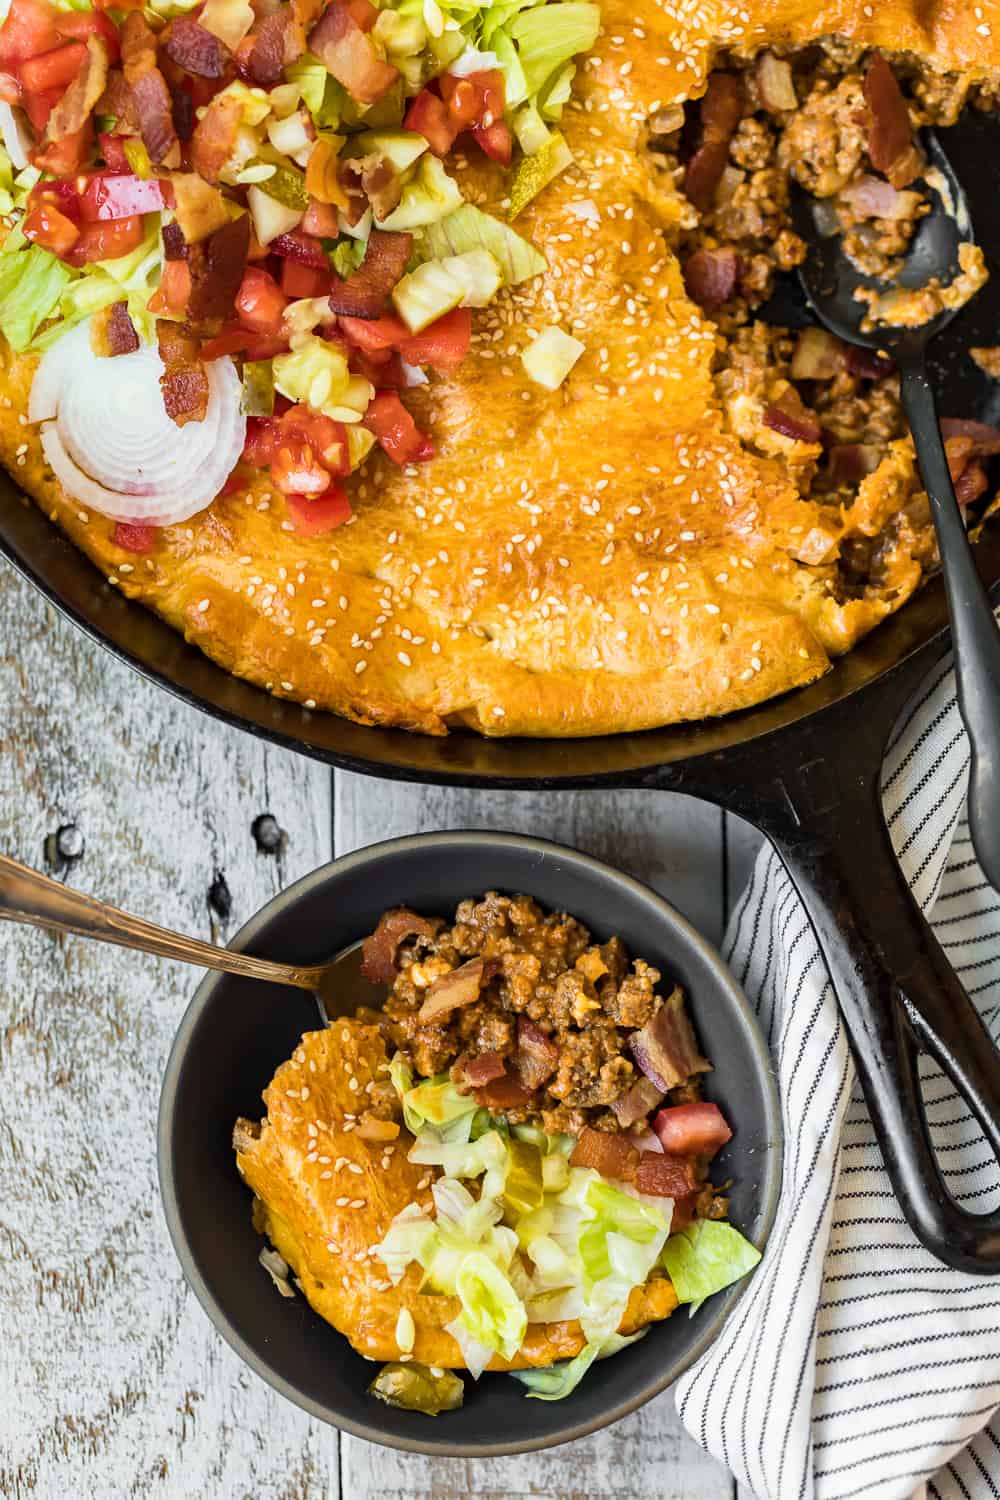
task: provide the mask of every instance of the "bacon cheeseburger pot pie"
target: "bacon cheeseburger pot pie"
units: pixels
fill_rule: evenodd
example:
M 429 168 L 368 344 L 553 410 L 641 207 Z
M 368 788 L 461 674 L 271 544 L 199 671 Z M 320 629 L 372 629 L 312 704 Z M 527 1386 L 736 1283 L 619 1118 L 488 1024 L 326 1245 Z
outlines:
M 390 989 L 384 1007 L 333 1021 L 326 1030 L 307 1032 L 265 1091 L 266 1119 L 237 1121 L 233 1138 L 238 1170 L 254 1192 L 253 1223 L 271 1242 L 259 1258 L 284 1296 L 300 1293 L 368 1359 L 385 1362 L 368 1389 L 388 1404 L 435 1415 L 462 1405 L 466 1385 L 455 1372 L 509 1371 L 539 1400 L 570 1396 L 595 1361 L 618 1353 L 685 1302 L 695 1307 L 754 1268 L 760 1253 L 727 1219 L 726 1183 L 710 1176 L 712 1160 L 734 1133 L 722 1110 L 700 1094 L 712 1064 L 700 1053 L 683 991 L 641 958 L 632 959 L 617 936 L 598 944 L 584 925 L 565 913 L 546 913 L 531 898 L 493 893 L 460 902 L 451 923 L 404 908 L 388 910 L 364 945 L 363 975 Z
M 5 363 L 0 455 L 22 485 L 125 594 L 150 606 L 223 666 L 278 695 L 375 725 L 559 736 L 630 730 L 725 713 L 807 682 L 910 596 L 936 564 L 935 543 L 890 364 L 812 327 L 793 333 L 755 319 L 775 280 L 805 255 L 787 212 L 792 182 L 817 197 L 857 266 L 884 279 L 869 297 L 872 323 L 917 321 L 973 295 L 987 275 L 981 252 L 969 242 L 954 281 L 905 293 L 892 281 L 928 202 L 919 127 L 953 122 L 964 105 L 992 110 L 1000 71 L 998 5 L 686 4 L 439 0 L 216 0 L 88 9 L 12 0 L 1 28 L 0 323 Z M 984 460 L 1000 449 L 1000 431 L 962 420 L 945 427 L 958 494 L 976 523 L 991 505 Z M 973 351 L 986 373 L 998 367 L 996 349 Z

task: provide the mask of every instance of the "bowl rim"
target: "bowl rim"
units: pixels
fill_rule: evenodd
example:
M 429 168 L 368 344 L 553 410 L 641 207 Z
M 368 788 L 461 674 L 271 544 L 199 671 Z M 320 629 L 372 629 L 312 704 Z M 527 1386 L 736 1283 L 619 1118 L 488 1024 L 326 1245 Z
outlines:
M 240 1333 L 209 1288 L 194 1261 L 176 1191 L 171 1144 L 177 1090 L 197 1022 L 228 975 L 212 971 L 203 978 L 177 1026 L 162 1079 L 157 1124 L 157 1164 L 162 1210 L 173 1247 L 187 1282 L 216 1331 L 252 1371 L 285 1398 L 315 1418 L 359 1438 L 401 1451 L 438 1456 L 486 1458 L 538 1451 L 575 1440 L 612 1425 L 654 1398 L 680 1377 L 708 1350 L 751 1283 L 746 1277 L 720 1295 L 720 1305 L 689 1350 L 663 1368 L 640 1392 L 602 1408 L 598 1415 L 565 1425 L 542 1439 L 510 1440 L 471 1447 L 429 1434 L 426 1440 L 412 1439 L 339 1414 L 331 1404 L 312 1400 L 286 1379 Z M 783 1180 L 784 1130 L 772 1060 L 749 1002 L 718 951 L 668 900 L 646 883 L 596 857 L 554 841 L 517 833 L 459 829 L 414 834 L 370 844 L 327 862 L 276 894 L 236 932 L 226 947 L 243 952 L 272 920 L 336 872 L 341 877 L 373 861 L 417 848 L 443 851 L 453 846 L 487 843 L 530 850 L 542 857 L 555 855 L 604 878 L 623 883 L 640 899 L 654 901 L 673 928 L 711 966 L 756 1057 L 770 1142 L 761 1188 L 761 1216 L 757 1247 L 764 1251 L 773 1231 Z

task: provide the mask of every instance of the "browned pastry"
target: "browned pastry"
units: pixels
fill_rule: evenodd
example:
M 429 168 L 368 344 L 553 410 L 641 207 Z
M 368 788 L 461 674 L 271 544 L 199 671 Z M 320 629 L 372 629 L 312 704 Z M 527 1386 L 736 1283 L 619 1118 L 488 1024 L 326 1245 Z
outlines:
M 935 68 L 981 79 L 1000 64 L 1000 2 L 749 0 L 738 6 L 703 0 L 696 5 L 606 0 L 598 45 L 580 69 L 563 128 L 577 160 L 526 210 L 517 227 L 548 256 L 548 271 L 477 314 L 472 350 L 456 376 L 435 379 L 413 403 L 418 422 L 434 439 L 439 457 L 416 470 L 400 471 L 378 456 L 353 488 L 353 520 L 328 536 L 296 536 L 264 479 L 162 534 L 150 557 L 133 557 L 111 544 L 112 525 L 68 500 L 47 471 L 24 414 L 33 363 L 9 358 L 0 454 L 19 480 L 126 594 L 149 605 L 228 669 L 276 694 L 371 723 L 438 733 L 463 724 L 489 734 L 575 735 L 629 730 L 732 711 L 809 681 L 914 592 L 928 564 L 928 533 L 906 510 L 918 488 L 910 440 L 898 440 L 844 509 L 801 497 L 797 439 L 769 455 L 740 440 L 711 373 L 721 335 L 686 295 L 674 250 L 687 204 L 647 144 L 647 120 L 660 109 L 701 94 L 717 51 L 802 44 L 831 32 L 892 54 L 915 53 Z M 570 379 L 552 394 L 529 382 L 518 359 L 533 332 L 558 321 L 587 346 Z M 839 563 L 854 544 L 885 536 L 878 581 L 854 593 L 843 588 Z M 479 159 L 465 168 L 467 195 L 502 213 L 500 173 Z M 301 1276 L 323 1275 L 323 1257 L 313 1242 L 297 1259 Z M 271 1134 L 286 1131 L 285 1114 L 307 1118 L 281 1100 Z M 293 1235 L 303 1234 L 298 1199 L 288 1206 Z M 376 1298 L 371 1326 L 383 1326 Z
M 235 1135 L 238 1169 L 259 1200 L 258 1224 L 291 1268 L 310 1304 L 366 1357 L 380 1361 L 398 1359 L 397 1324 L 402 1308 L 412 1313 L 415 1330 L 412 1358 L 437 1368 L 464 1368 L 465 1360 L 446 1326 L 461 1310 L 457 1298 L 419 1293 L 422 1273 L 414 1263 L 395 1288 L 371 1247 L 382 1241 L 395 1215 L 412 1202 L 433 1210 L 430 1184 L 436 1172 L 406 1160 L 412 1139 L 405 1130 L 390 1145 L 362 1139 L 356 1127 L 372 1087 L 384 1083 L 387 1070 L 386 1050 L 377 1027 L 343 1019 L 327 1030 L 306 1034 L 290 1060 L 280 1066 L 264 1094 L 268 1117 L 259 1125 L 240 1120 Z M 585 1341 L 578 1321 L 531 1325 L 513 1362 L 494 1355 L 489 1369 L 544 1367 L 579 1353 Z M 628 1334 L 670 1315 L 678 1301 L 668 1278 L 658 1274 L 632 1294 L 620 1331 Z

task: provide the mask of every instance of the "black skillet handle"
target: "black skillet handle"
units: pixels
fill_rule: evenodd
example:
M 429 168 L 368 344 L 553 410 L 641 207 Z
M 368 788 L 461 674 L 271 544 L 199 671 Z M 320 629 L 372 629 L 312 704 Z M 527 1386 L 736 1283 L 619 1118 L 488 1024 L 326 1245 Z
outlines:
M 864 733 L 848 745 L 843 765 L 830 764 L 829 754 L 801 760 L 775 783 L 782 794 L 757 803 L 756 820 L 773 840 L 807 909 L 831 975 L 889 1175 L 903 1211 L 919 1239 L 936 1257 L 960 1271 L 1000 1275 L 1000 1210 L 989 1215 L 971 1215 L 950 1195 L 930 1143 L 918 1078 L 918 1051 L 928 1051 L 952 1080 L 980 1124 L 994 1152 L 1000 1156 L 1000 1058 L 983 1023 L 912 896 L 896 860 L 882 812 L 875 767 L 864 775 Z

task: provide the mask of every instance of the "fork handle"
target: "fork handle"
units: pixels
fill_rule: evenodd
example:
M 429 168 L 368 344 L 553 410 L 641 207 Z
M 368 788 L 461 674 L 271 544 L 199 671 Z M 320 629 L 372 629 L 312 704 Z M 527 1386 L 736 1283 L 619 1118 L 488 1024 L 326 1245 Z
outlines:
M 290 966 L 223 949 L 198 939 L 178 934 L 69 887 L 0 854 L 0 919 L 95 939 L 123 947 L 238 975 L 313 990 L 318 987 L 318 972 L 315 968 Z
M 906 348 L 905 342 L 895 351 L 901 377 L 901 395 L 936 530 L 951 620 L 958 704 L 968 734 L 971 756 L 968 802 L 971 839 L 980 863 L 991 884 L 1000 891 L 1000 637 L 990 601 L 977 571 L 963 518 L 951 478 L 923 350 Z

